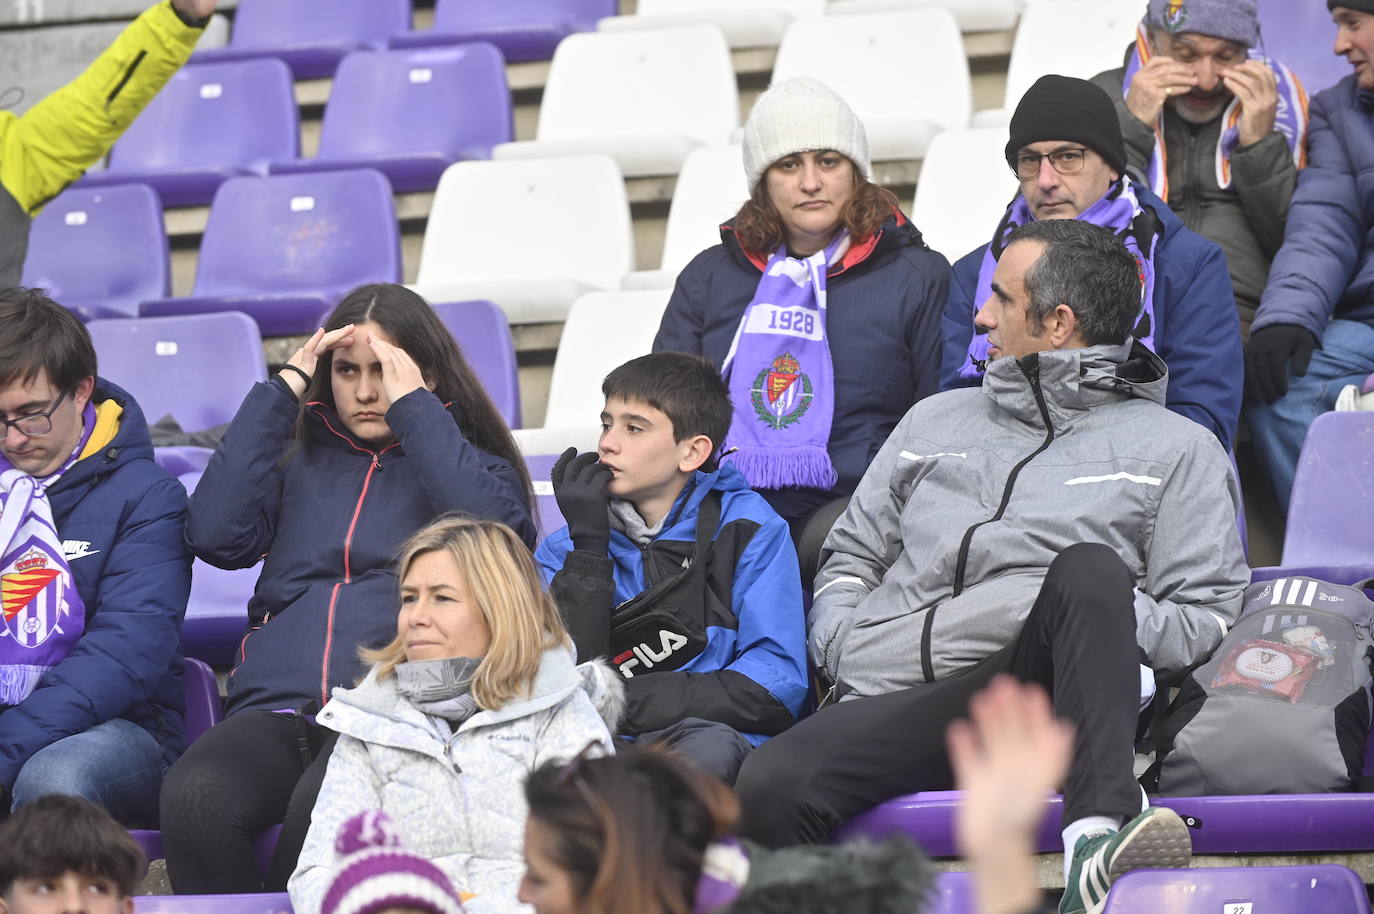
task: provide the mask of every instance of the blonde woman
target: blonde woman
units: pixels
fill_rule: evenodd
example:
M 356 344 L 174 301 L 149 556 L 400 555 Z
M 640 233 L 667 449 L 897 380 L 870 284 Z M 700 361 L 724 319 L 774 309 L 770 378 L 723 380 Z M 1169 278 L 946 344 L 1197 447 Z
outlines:
M 289 890 L 296 914 L 317 914 L 337 867 L 333 844 L 341 825 L 359 811 L 384 809 L 411 850 L 433 861 L 458 889 L 475 896 L 468 906 L 473 912 L 522 910 L 515 898 L 522 873 L 522 836 L 527 814 L 522 785 L 529 772 L 549 760 L 571 757 L 594 741 L 609 749 L 623 699 L 618 678 L 603 664 L 578 665 L 554 603 L 543 591 L 529 551 L 515 533 L 501 524 L 449 516 L 426 526 L 403 545 L 398 564 L 400 607 L 396 638 L 383 649 L 363 653 L 373 668 L 355 689 L 336 688 L 317 720 L 339 734 Z

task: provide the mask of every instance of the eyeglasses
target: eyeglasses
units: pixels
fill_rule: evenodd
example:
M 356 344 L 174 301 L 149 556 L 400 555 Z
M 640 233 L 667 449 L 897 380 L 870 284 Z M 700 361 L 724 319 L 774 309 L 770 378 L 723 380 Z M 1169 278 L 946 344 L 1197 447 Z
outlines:
M 1035 178 L 1039 174 L 1042 160 L 1048 158 L 1055 171 L 1062 175 L 1070 175 L 1079 173 L 1085 168 L 1087 147 L 1072 147 L 1058 150 L 1047 154 L 1021 153 L 1013 157 L 1009 163 L 1018 178 L 1027 179 Z
M 52 429 L 52 422 L 51 417 L 61 404 L 68 396 L 70 392 L 63 392 L 46 412 L 38 414 L 24 416 L 14 419 L 0 419 L 0 427 L 3 431 L 2 437 L 7 436 L 9 427 L 14 427 L 23 435 L 30 437 L 38 437 L 50 433 Z

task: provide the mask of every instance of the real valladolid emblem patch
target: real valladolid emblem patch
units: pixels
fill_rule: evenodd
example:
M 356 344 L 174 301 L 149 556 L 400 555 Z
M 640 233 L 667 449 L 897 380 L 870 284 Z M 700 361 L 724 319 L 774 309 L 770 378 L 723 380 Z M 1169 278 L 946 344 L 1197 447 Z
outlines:
M 1165 28 L 1172 33 L 1180 30 L 1186 20 L 1188 15 L 1184 0 L 1170 0 L 1163 15 Z
M 808 410 L 813 398 L 812 384 L 808 376 L 802 372 L 799 361 L 789 352 L 775 359 L 772 365 L 759 373 L 751 388 L 752 404 L 760 421 L 775 429 L 783 429 L 800 420 Z

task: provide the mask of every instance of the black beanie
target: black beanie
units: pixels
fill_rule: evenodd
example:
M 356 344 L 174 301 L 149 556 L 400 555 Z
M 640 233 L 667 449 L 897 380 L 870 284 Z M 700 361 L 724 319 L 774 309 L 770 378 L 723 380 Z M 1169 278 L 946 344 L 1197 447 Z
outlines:
M 1343 7 L 1354 11 L 1374 14 L 1374 0 L 1327 0 L 1328 11 L 1332 11 L 1337 7 Z
M 1124 140 L 1113 102 L 1104 90 L 1085 80 L 1058 75 L 1040 77 L 1023 95 L 1010 121 L 1010 137 L 1004 151 L 1009 163 L 1021 148 L 1032 143 L 1050 140 L 1066 140 L 1079 142 L 1094 150 L 1120 175 L 1126 175 L 1127 160 Z

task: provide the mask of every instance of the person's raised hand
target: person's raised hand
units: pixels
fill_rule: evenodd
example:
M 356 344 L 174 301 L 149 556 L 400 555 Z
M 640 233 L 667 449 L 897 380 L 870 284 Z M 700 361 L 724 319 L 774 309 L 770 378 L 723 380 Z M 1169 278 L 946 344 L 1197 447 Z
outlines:
M 1160 116 L 1165 102 L 1171 97 L 1187 93 L 1197 84 L 1197 78 L 1186 66 L 1167 56 L 1156 55 L 1135 74 L 1125 100 L 1126 106 L 1136 118 L 1150 127 L 1154 127 Z
M 551 480 L 557 504 L 569 528 L 569 533 L 575 549 L 605 555 L 609 547 L 610 533 L 606 488 L 612 476 L 610 468 L 598 462 L 598 456 L 594 451 L 579 455 L 575 448 L 568 448 L 556 461 L 551 471 Z
M 1268 404 L 1274 402 L 1287 393 L 1289 367 L 1295 376 L 1305 376 L 1312 356 L 1319 343 L 1312 333 L 1304 327 L 1288 324 L 1274 324 L 1252 332 L 1244 353 L 1246 396 L 1250 401 Z
M 1239 126 L 1239 145 L 1247 146 L 1260 141 L 1275 129 L 1278 101 L 1277 76 L 1271 68 L 1260 60 L 1250 59 L 1222 73 L 1222 80 L 1227 89 L 1241 102 Z
M 307 377 L 313 379 L 320 356 L 325 352 L 341 348 L 347 348 L 353 344 L 354 324 L 348 324 L 334 330 L 326 332 L 323 328 L 319 328 L 285 363 L 298 371 L 283 369 L 279 374 L 298 399 L 303 396 L 308 386 Z
M 217 0 L 171 0 L 173 6 L 187 18 L 196 21 L 208 19 L 215 11 Z
M 369 332 L 366 337 L 367 342 L 381 365 L 383 389 L 390 403 L 394 403 L 402 397 L 418 389 L 429 389 L 421 369 L 406 351 L 378 337 L 375 333 Z

